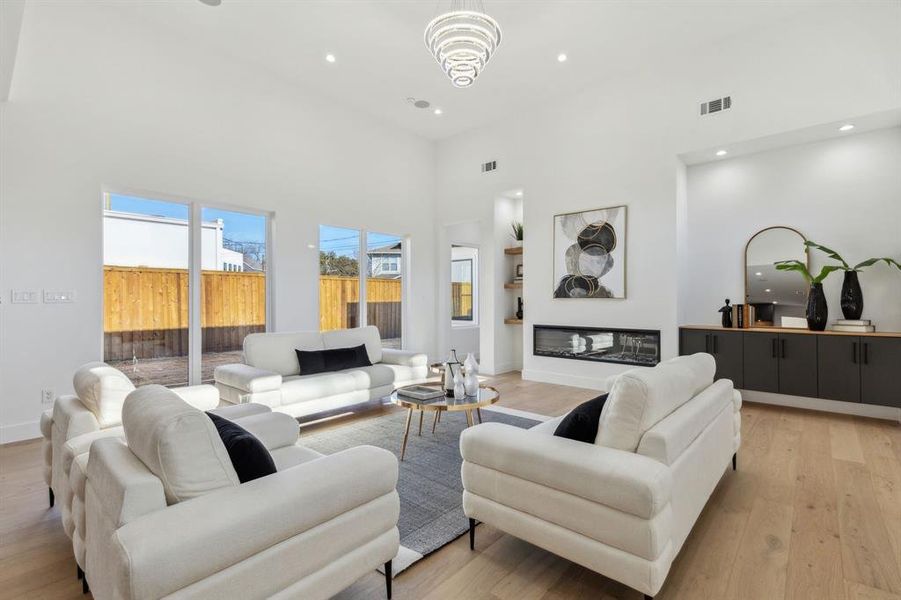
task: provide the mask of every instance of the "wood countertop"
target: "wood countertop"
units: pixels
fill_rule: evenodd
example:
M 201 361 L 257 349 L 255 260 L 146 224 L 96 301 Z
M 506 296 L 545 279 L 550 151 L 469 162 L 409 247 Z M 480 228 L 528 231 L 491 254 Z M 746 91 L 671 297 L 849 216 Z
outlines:
M 844 336 L 867 337 L 884 337 L 901 338 L 901 332 L 885 332 L 881 331 L 871 332 L 846 332 L 826 330 L 824 331 L 811 331 L 806 329 L 796 328 L 772 327 L 727 328 L 717 325 L 680 325 L 679 329 L 731 332 L 772 333 L 779 333 L 809 335 L 823 335 Z

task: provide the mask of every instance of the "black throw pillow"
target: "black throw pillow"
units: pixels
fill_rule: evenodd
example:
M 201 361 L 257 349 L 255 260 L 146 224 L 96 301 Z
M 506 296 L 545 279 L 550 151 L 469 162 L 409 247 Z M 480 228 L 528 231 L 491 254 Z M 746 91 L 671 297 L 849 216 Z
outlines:
M 276 467 L 269 452 L 259 439 L 236 423 L 212 413 L 207 414 L 215 426 L 228 453 L 229 457 L 241 483 L 246 482 L 275 473 Z
M 557 436 L 587 443 L 594 443 L 598 432 L 600 415 L 609 394 L 605 393 L 576 407 L 559 423 L 554 433 Z
M 342 348 L 308 351 L 296 350 L 301 375 L 308 375 L 325 372 L 329 372 L 368 366 L 372 365 L 364 343 L 358 346 Z

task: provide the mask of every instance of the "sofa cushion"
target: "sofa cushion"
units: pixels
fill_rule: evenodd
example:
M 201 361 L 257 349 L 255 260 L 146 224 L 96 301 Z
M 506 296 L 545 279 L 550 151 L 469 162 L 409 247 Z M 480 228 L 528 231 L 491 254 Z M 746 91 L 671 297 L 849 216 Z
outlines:
M 290 333 L 258 333 L 247 335 L 244 340 L 243 345 L 244 361 L 248 365 L 284 376 L 298 375 L 300 371 L 295 349 L 312 350 L 323 349 L 323 336 L 318 332 L 292 332 Z
M 319 399 L 340 394 L 368 390 L 376 387 L 393 385 L 395 371 L 384 364 L 372 366 L 335 372 L 285 378 L 282 387 L 282 405 Z
M 378 328 L 374 326 L 368 326 L 359 328 L 329 331 L 322 333 L 322 337 L 325 348 L 330 349 L 351 347 L 356 346 L 362 343 L 365 344 L 369 357 L 370 363 L 375 364 L 381 362 L 382 358 L 382 347 L 380 334 Z
M 146 385 L 129 394 L 123 409 L 123 425 L 129 448 L 162 483 L 168 505 L 196 497 L 221 488 L 238 485 L 239 480 L 225 447 L 214 425 L 205 413 L 190 406 L 170 390 L 158 385 Z
M 596 444 L 635 452 L 645 432 L 700 392 L 712 384 L 715 371 L 715 361 L 711 355 L 704 352 L 661 363 L 653 368 L 638 368 L 625 372 L 616 379 L 602 413 Z
M 592 444 L 596 441 L 601 413 L 609 394 L 604 394 L 577 406 L 567 414 L 554 431 L 553 435 Z
M 276 466 L 271 455 L 261 441 L 238 424 L 212 413 L 206 413 L 216 428 L 241 483 L 245 483 L 256 479 L 270 475 L 276 472 Z
M 344 370 L 361 367 L 371 366 L 365 344 L 361 344 L 353 347 L 306 351 L 298 349 L 296 353 L 300 368 L 300 374 L 305 375 Z
M 118 425 L 121 421 L 122 407 L 126 396 L 135 389 L 134 384 L 120 371 L 103 363 L 89 363 L 76 370 L 73 379 L 73 385 L 76 393 L 82 404 L 93 413 L 102 428 Z

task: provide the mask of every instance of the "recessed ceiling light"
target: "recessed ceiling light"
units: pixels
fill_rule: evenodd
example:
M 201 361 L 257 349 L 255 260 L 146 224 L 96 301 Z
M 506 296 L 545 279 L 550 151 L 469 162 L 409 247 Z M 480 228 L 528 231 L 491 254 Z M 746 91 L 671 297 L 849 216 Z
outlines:
M 433 112 L 434 112 L 435 115 L 441 115 L 443 112 L 441 108 L 435 108 Z
M 765 292 L 770 293 L 772 290 L 769 288 L 767 288 L 766 287 Z
M 756 272 L 755 275 L 759 277 L 762 276 L 762 272 Z
M 716 156 L 724 156 L 728 154 L 728 153 L 725 149 L 721 149 L 716 152 Z
M 218 6 L 221 4 L 221 0 L 200 0 L 201 3 L 211 6 Z
M 778 301 L 773 301 L 772 304 L 778 304 Z
M 852 124 L 845 124 L 840 127 L 839 130 L 843 132 L 852 130 L 855 126 Z
M 561 63 L 566 61 L 568 57 L 567 56 L 565 53 L 559 53 L 557 57 L 558 62 L 562 62 Z
M 330 63 L 334 63 L 336 62 L 336 58 L 334 54 L 329 53 L 325 55 L 325 60 Z

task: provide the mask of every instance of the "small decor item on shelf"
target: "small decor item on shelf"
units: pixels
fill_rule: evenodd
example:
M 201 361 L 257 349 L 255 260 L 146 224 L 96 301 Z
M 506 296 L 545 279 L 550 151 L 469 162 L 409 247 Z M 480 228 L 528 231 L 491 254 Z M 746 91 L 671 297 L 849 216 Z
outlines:
M 517 319 L 522 320 L 524 315 L 523 308 L 523 302 L 522 297 L 518 297 L 517 299 L 518 307 L 516 312 L 515 315 Z
M 454 399 L 461 399 L 465 398 L 466 394 L 464 382 L 464 378 L 462 374 L 462 369 L 458 368 L 454 376 L 453 383 L 454 381 L 453 391 L 453 395 Z
M 843 315 L 846 320 L 855 321 L 860 320 L 862 313 L 864 302 L 857 274 L 865 268 L 873 265 L 878 262 L 882 261 L 901 270 L 901 263 L 889 257 L 871 258 L 857 264 L 852 267 L 834 250 L 808 240 L 804 245 L 821 251 L 842 264 L 833 270 L 844 270 L 844 276 L 840 299 L 840 303 Z
M 828 308 L 822 286 L 823 280 L 833 271 L 842 270 L 842 266 L 832 265 L 825 265 L 817 276 L 813 276 L 804 262 L 794 259 L 774 263 L 777 270 L 784 271 L 795 271 L 800 273 L 810 285 L 808 297 L 806 317 L 809 329 L 813 331 L 822 331 L 827 326 Z
M 727 298 L 725 301 L 725 305 L 719 311 L 722 315 L 722 326 L 725 328 L 732 328 L 733 324 L 732 315 L 733 308 L 730 304 L 730 300 Z
M 871 333 L 875 331 L 875 327 L 870 320 L 862 320 L 840 319 L 835 321 L 832 327 L 833 331 L 847 332 L 852 333 Z
M 517 280 L 521 280 L 523 277 L 523 265 L 522 263 L 518 263 L 515 268 L 515 274 L 514 279 Z
M 514 242 L 514 247 L 521 247 L 523 244 L 523 223 L 516 221 L 511 222 L 512 231 L 513 229 L 512 235 Z
M 744 313 L 744 304 L 734 304 L 735 310 L 735 326 L 738 328 L 745 328 Z

